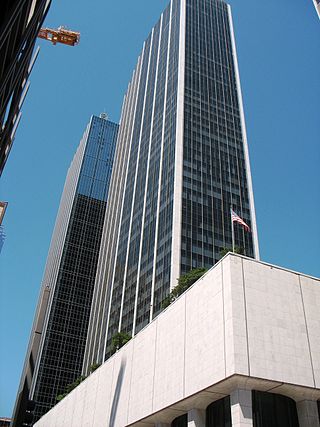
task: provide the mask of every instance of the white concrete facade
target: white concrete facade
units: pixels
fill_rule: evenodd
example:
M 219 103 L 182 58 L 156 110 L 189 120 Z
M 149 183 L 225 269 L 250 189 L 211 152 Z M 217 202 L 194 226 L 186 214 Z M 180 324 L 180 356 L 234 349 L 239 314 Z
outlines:
M 237 427 L 252 427 L 253 423 L 252 404 L 252 395 L 251 390 L 241 389 L 235 389 L 231 394 L 230 399 L 231 397 L 231 414 L 232 426 Z
M 62 401 L 36 423 L 36 427 L 108 426 L 112 427 L 169 425 L 176 416 L 188 413 L 188 427 L 204 427 L 203 411 L 209 404 L 230 394 L 231 403 L 232 425 L 238 427 L 252 426 L 252 415 L 251 390 L 267 391 L 292 397 L 297 403 L 301 427 L 320 426 L 315 417 L 316 400 L 320 398 L 320 280 L 230 253 L 180 297 Z

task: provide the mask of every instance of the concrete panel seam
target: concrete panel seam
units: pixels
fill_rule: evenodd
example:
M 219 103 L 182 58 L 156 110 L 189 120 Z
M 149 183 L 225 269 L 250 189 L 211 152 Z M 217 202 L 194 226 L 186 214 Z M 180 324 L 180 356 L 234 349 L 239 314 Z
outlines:
M 248 372 L 248 376 L 250 376 L 250 363 L 249 346 L 248 327 L 247 308 L 246 294 L 245 285 L 245 275 L 244 270 L 243 259 L 241 259 L 242 275 L 243 292 L 244 300 L 245 321 L 246 336 L 247 352 Z
M 280 382 L 282 383 L 275 385 L 277 386 L 274 386 L 267 390 L 267 392 L 270 392 L 275 390 L 280 387 L 281 387 L 286 383 Z
M 128 402 L 127 405 L 127 425 L 129 421 L 129 412 L 131 397 L 131 386 L 132 382 L 133 368 L 134 354 L 136 341 L 134 339 L 132 342 L 133 350 L 132 348 L 131 362 L 131 366 L 129 384 Z
M 227 376 L 226 357 L 226 340 L 225 321 L 225 308 L 224 289 L 224 281 L 223 266 L 223 262 L 221 265 L 221 274 L 222 292 L 222 296 L 223 314 L 223 341 L 224 361 L 224 370 L 225 370 L 224 374 L 225 378 Z
M 307 320 L 306 316 L 304 300 L 303 295 L 300 275 L 298 275 L 299 285 L 301 297 L 303 312 L 306 330 L 307 339 L 308 343 L 308 348 L 309 350 L 311 367 L 313 380 L 314 386 L 316 389 L 316 382 L 315 378 L 314 367 L 312 357 L 311 347 L 309 334 L 308 329 Z
M 151 404 L 152 410 L 154 413 L 154 402 L 155 384 L 155 376 L 156 368 L 157 350 L 157 344 L 158 326 L 158 321 L 156 318 L 155 324 L 156 322 L 155 329 L 155 346 L 154 359 L 153 378 L 152 397 Z

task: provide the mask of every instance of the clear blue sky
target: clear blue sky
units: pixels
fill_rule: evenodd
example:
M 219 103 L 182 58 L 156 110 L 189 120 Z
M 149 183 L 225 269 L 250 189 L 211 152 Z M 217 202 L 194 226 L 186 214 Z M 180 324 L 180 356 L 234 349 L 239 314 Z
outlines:
M 67 170 L 90 115 L 107 111 L 111 120 L 119 120 L 123 96 L 144 40 L 169 0 L 97 0 L 91 3 L 83 0 L 54 0 L 45 23 L 49 28 L 63 25 L 81 32 L 81 44 L 73 48 L 61 45 L 54 46 L 40 39 L 41 52 L 32 74 L 30 90 L 24 105 L 22 118 L 13 147 L 2 177 L 0 199 L 9 202 L 4 223 L 7 236 L 0 258 L 1 277 L 0 322 L 1 361 L 0 366 L 0 416 L 10 416 L 13 406 L 22 368 L 52 231 Z M 261 260 L 320 277 L 320 167 L 320 122 L 319 111 L 320 89 L 320 23 L 311 0 L 230 0 L 233 12 L 251 160 L 261 254 Z

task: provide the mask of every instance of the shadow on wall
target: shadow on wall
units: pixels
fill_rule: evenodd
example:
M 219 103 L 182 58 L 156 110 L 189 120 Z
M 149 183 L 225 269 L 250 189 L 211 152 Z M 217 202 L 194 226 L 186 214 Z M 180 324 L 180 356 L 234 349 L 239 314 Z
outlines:
M 123 381 L 125 370 L 126 365 L 126 361 L 125 357 L 123 358 L 122 358 L 120 367 L 117 380 L 116 386 L 113 399 L 109 421 L 109 422 L 108 426 L 113 427 L 115 422 L 117 411 Z

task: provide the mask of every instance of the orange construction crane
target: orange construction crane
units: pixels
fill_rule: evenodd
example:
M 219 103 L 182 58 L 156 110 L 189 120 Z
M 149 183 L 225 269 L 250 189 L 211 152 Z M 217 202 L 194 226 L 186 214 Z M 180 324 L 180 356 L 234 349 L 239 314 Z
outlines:
M 61 26 L 57 29 L 41 28 L 39 32 L 38 37 L 50 41 L 55 45 L 58 43 L 60 43 L 72 46 L 79 44 L 80 38 L 80 33 L 78 32 L 71 31 L 62 26 Z

